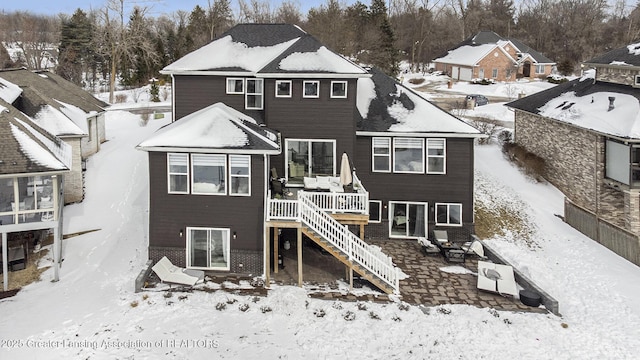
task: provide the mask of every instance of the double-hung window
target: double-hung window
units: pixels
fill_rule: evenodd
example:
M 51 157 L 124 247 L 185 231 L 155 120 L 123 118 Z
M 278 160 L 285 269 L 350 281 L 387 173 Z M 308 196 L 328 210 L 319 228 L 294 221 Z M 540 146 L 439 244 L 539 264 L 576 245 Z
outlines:
M 319 96 L 319 89 L 320 85 L 319 81 L 303 81 L 303 97 L 306 98 L 318 98 Z
M 442 174 L 446 173 L 446 150 L 445 148 L 446 144 L 445 139 L 427 139 L 427 173 L 432 174 Z
M 372 168 L 373 172 L 391 172 L 391 138 L 372 138 L 372 154 L 373 152 Z
M 242 78 L 227 78 L 226 93 L 229 94 L 244 94 L 244 79 Z
M 250 195 L 250 156 L 244 155 L 229 155 L 230 181 L 230 195 L 235 195 L 246 196 Z
M 226 190 L 225 180 L 226 178 L 226 156 L 221 154 L 192 154 L 192 194 L 217 195 L 226 195 Z
M 331 98 L 347 98 L 347 81 L 332 81 L 331 84 Z
M 454 203 L 436 203 L 436 225 L 453 226 L 462 226 L 462 204 Z
M 535 72 L 537 74 L 544 74 L 545 72 L 545 66 L 543 65 L 536 65 Z
M 276 80 L 275 85 L 275 97 L 282 98 L 290 98 L 292 93 L 292 82 L 289 80 Z
M 492 78 L 496 79 L 497 77 L 498 79 L 498 70 L 499 69 L 496 68 L 492 69 Z
M 167 158 L 168 160 L 168 175 L 169 193 L 174 193 L 185 194 L 189 192 L 188 186 L 189 182 L 188 159 L 188 154 L 170 153 Z
M 245 109 L 250 110 L 263 110 L 263 79 L 246 79 Z
M 424 139 L 418 138 L 395 138 L 393 147 L 394 155 L 394 172 L 399 173 L 424 173 Z

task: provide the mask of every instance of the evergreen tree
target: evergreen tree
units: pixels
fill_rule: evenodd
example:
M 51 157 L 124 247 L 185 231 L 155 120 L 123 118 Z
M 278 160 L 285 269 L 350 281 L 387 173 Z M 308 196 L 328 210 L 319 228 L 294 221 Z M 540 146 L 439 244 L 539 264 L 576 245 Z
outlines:
M 373 0 L 370 8 L 372 31 L 378 34 L 378 41 L 371 46 L 371 64 L 379 68 L 387 74 L 391 76 L 396 76 L 399 68 L 399 55 L 394 43 L 395 41 L 395 36 L 388 17 L 386 4 L 384 0 Z
M 0 43 L 0 69 L 7 68 L 11 68 L 15 66 L 15 65 L 10 56 L 7 50 L 2 43 L 1 41 Z
M 62 20 L 60 44 L 59 49 L 58 65 L 56 69 L 56 73 L 75 84 L 80 85 L 83 79 L 83 72 L 88 70 L 93 61 L 94 54 L 93 47 L 93 26 L 86 13 L 78 8 L 74 13 L 71 18 Z

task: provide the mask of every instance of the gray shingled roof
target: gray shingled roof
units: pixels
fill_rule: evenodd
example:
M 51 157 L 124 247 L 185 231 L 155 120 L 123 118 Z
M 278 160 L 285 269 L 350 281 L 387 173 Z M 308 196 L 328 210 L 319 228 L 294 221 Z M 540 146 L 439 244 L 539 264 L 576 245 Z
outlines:
M 640 43 L 638 43 L 612 50 L 604 54 L 595 57 L 585 62 L 587 64 L 604 64 L 609 65 L 613 63 L 620 63 L 617 65 L 622 65 L 622 63 L 634 66 L 640 66 Z
M 36 89 L 42 97 L 54 99 L 73 105 L 81 109 L 86 113 L 97 112 L 102 112 L 107 104 L 97 99 L 87 92 L 83 90 L 76 85 L 49 71 L 43 71 L 33 72 L 22 68 L 20 69 L 10 69 L 0 70 L 0 77 L 5 79 L 10 82 L 19 86 L 24 89 L 29 88 Z
M 0 175 L 69 171 L 70 167 L 71 147 L 58 138 L 48 133 L 11 105 L 0 99 Z M 55 165 L 56 161 L 46 162 L 38 162 L 42 157 L 56 159 L 60 163 Z M 41 150 L 36 155 L 28 152 L 37 148 Z M 16 138 L 16 131 L 20 133 L 22 139 Z M 31 147 L 27 148 L 24 142 L 29 142 Z
M 265 46 L 271 46 L 309 35 L 298 27 L 290 24 L 239 24 L 222 34 L 219 38 L 230 35 L 234 41 L 243 43 L 250 47 Z

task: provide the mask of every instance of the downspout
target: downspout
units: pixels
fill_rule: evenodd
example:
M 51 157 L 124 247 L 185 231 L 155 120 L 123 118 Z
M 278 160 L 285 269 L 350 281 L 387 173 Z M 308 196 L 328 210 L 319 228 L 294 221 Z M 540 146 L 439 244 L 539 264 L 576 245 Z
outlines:
M 596 220 L 596 241 L 600 244 L 600 229 L 599 224 L 600 220 L 599 211 L 599 200 L 598 177 L 599 155 L 598 147 L 599 141 L 599 135 L 594 134 L 595 138 L 595 156 L 594 177 L 594 181 L 595 189 L 594 187 L 595 197 L 595 204 L 596 210 L 595 208 Z
M 267 204 L 269 193 L 268 194 L 269 176 L 269 162 L 270 158 L 265 154 L 263 154 L 264 162 L 264 187 L 263 204 L 264 208 L 263 215 L 263 237 L 264 235 L 263 248 L 264 255 L 263 262 L 263 273 L 266 277 L 270 269 L 267 269 L 268 258 L 270 255 L 265 251 L 266 249 L 264 245 L 269 241 L 266 229 L 267 214 L 268 208 L 268 202 Z
M 6 232 L 2 232 L 2 259 L 3 281 L 3 291 L 8 291 L 8 255 L 7 234 Z

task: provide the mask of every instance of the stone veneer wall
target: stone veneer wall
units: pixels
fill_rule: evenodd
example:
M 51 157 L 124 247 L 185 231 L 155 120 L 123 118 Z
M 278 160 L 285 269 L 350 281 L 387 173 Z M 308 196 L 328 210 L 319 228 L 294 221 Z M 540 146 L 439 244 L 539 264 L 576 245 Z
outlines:
M 78 136 L 77 138 L 65 138 L 64 141 L 70 145 L 72 149 L 72 167 L 70 172 L 64 175 L 64 203 L 67 204 L 79 202 L 83 201 L 83 176 L 81 166 L 82 157 L 81 156 L 81 140 Z
M 230 269 L 228 273 L 261 276 L 264 271 L 264 257 L 262 253 L 253 251 L 230 249 Z M 175 265 L 181 267 L 186 267 L 186 249 L 173 247 L 161 247 L 149 246 L 149 259 L 153 260 L 153 264 L 160 260 L 164 255 Z M 220 273 L 227 273 L 226 271 L 220 271 Z
M 605 141 L 604 137 L 576 127 L 536 115 L 516 110 L 516 118 L 514 138 L 515 142 L 525 147 L 528 151 L 532 152 L 545 159 L 547 180 L 556 186 L 575 204 L 598 215 L 598 217 L 624 229 L 632 231 L 633 228 L 640 228 L 640 210 L 630 202 L 632 197 L 628 193 L 611 187 L 605 184 L 604 178 L 605 172 L 604 164 L 605 160 Z M 640 202 L 636 192 L 635 201 Z
M 612 67 L 608 65 L 601 67 L 596 65 L 596 80 L 601 81 L 622 84 L 633 86 L 635 85 L 635 75 L 640 75 L 640 70 L 635 67 L 631 68 L 621 67 Z

